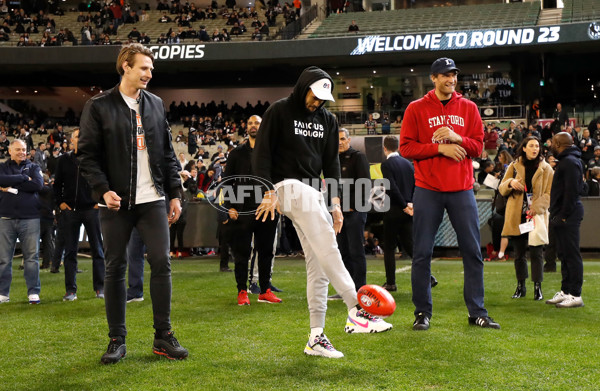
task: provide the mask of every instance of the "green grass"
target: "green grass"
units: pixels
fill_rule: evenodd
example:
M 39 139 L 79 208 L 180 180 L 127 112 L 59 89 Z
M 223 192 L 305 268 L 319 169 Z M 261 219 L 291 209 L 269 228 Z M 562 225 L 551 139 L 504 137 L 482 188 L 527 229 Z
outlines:
M 410 272 L 398 273 L 397 311 L 389 320 L 395 327 L 389 332 L 371 335 L 349 335 L 344 333 L 346 310 L 343 302 L 329 302 L 326 333 L 336 348 L 346 355 L 338 361 L 305 356 L 303 350 L 309 329 L 305 290 L 306 282 L 305 266 L 303 260 L 277 259 L 273 282 L 283 290 L 281 305 L 258 304 L 253 294 L 250 307 L 237 307 L 233 273 L 219 273 L 217 259 L 178 260 L 173 263 L 173 326 L 180 341 L 191 352 L 188 360 L 175 362 L 153 355 L 151 349 L 153 335 L 151 303 L 146 285 L 146 301 L 127 305 L 127 357 L 117 365 L 102 366 L 98 361 L 108 342 L 103 301 L 95 298 L 91 286 L 91 260 L 81 259 L 80 266 L 85 272 L 78 275 L 79 300 L 63 303 L 64 275 L 42 272 L 42 305 L 27 305 L 23 274 L 14 268 L 10 303 L 0 305 L 0 390 L 407 390 L 411 389 L 454 390 L 591 390 L 600 388 L 599 326 L 600 262 L 585 262 L 584 308 L 560 309 L 532 300 L 532 283 L 525 299 L 510 299 L 516 285 L 512 263 L 485 264 L 486 306 L 491 314 L 502 326 L 502 330 L 489 330 L 468 326 L 466 309 L 462 297 L 462 263 L 455 261 L 436 261 L 431 267 L 440 283 L 434 290 L 434 315 L 429 332 L 411 331 L 413 307 L 410 298 Z M 369 263 L 368 283 L 384 283 L 383 260 L 373 258 Z M 546 274 L 543 286 L 545 297 L 551 297 L 560 285 L 560 273 Z M 400 261 L 398 267 L 410 265 L 407 261 Z

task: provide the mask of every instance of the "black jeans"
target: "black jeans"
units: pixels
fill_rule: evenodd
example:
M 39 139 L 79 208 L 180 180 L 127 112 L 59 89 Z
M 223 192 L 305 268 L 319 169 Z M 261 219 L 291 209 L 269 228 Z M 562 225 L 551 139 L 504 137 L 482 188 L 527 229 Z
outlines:
M 505 216 L 494 212 L 491 218 L 491 222 L 492 240 L 494 251 L 498 252 L 500 250 L 502 237 L 501 234 L 504 226 Z
M 64 215 L 65 233 L 64 232 L 65 247 L 65 254 L 64 258 L 65 274 L 65 288 L 67 293 L 77 293 L 76 277 L 77 273 L 77 258 L 80 230 L 82 223 L 87 234 L 92 256 L 93 278 L 93 291 L 103 290 L 104 284 L 105 268 L 103 246 L 97 209 L 89 209 L 87 210 L 65 210 L 60 213 Z
M 145 261 L 144 256 L 146 249 L 138 231 L 135 227 L 132 231 L 131 236 L 127 245 L 128 275 L 128 279 L 127 300 L 135 298 L 143 298 L 144 271 Z
M 54 247 L 54 251 L 52 257 L 52 263 L 51 267 L 57 270 L 60 266 L 65 248 L 65 239 L 66 227 L 65 214 L 61 212 L 57 216 L 57 222 L 55 242 Z
M 248 270 L 248 262 L 250 258 L 252 247 L 252 239 L 254 236 L 254 248 L 257 253 L 259 276 L 259 282 L 261 293 L 265 293 L 270 286 L 271 270 L 274 255 L 276 231 L 278 219 L 272 220 L 268 219 L 264 222 L 255 220 L 254 215 L 240 215 L 237 220 L 229 220 L 227 226 L 232 238 L 231 244 L 235 265 L 235 275 L 238 292 L 242 290 L 247 290 Z
M 55 227 L 53 219 L 40 218 L 40 235 L 42 247 L 42 252 L 41 252 L 43 260 L 42 266 L 46 267 L 50 266 L 52 258 L 54 254 L 55 240 Z
M 390 210 L 386 213 L 383 220 L 384 232 L 384 241 L 383 245 L 384 255 L 384 262 L 386 274 L 386 283 L 390 285 L 396 285 L 395 274 L 396 267 L 395 256 L 395 248 L 400 244 L 408 255 L 412 258 L 413 252 L 413 221 L 412 217 L 408 215 L 398 206 L 391 206 Z
M 570 294 L 577 297 L 581 295 L 583 280 L 583 263 L 579 247 L 580 239 L 580 226 L 584 213 L 583 206 L 579 200 L 572 214 L 567 219 L 565 223 L 551 223 L 551 229 L 554 229 L 558 257 L 561 262 L 561 271 L 562 277 L 561 290 L 566 294 Z
M 366 285 L 366 275 L 367 269 L 366 260 L 363 243 L 364 241 L 364 230 L 367 214 L 363 212 L 352 211 L 343 213 L 344 220 L 341 232 L 336 237 L 340 253 L 345 266 L 353 280 L 357 291 L 364 285 Z
M 544 252 L 545 266 L 546 268 L 556 270 L 557 248 L 556 243 L 555 230 L 549 228 L 549 243 L 545 247 Z
M 100 218 L 105 248 L 106 273 L 105 278 L 105 304 L 110 337 L 121 336 L 126 336 L 127 332 L 125 324 L 126 296 L 127 245 L 129 241 L 133 227 L 136 227 L 147 248 L 148 262 L 151 268 L 150 289 L 153 310 L 154 326 L 155 330 L 167 330 L 171 329 L 170 320 L 171 298 L 171 271 L 169 253 L 169 231 L 167 219 L 165 201 L 154 202 L 136 205 L 130 210 L 111 211 L 103 207 L 100 211 Z
M 529 234 L 526 233 L 521 235 L 511 237 L 515 254 L 515 259 L 514 263 L 516 275 L 518 281 L 525 281 L 528 277 L 528 272 L 526 254 L 528 247 L 529 249 L 531 264 L 531 273 L 533 282 L 537 282 L 541 283 L 543 280 L 543 246 L 528 246 L 528 238 Z

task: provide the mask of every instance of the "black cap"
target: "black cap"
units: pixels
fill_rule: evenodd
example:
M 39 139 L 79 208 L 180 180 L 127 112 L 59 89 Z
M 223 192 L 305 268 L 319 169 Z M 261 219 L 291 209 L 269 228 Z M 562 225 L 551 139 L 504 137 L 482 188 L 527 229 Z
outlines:
M 431 75 L 437 74 L 441 74 L 453 71 L 460 72 L 460 71 L 455 65 L 454 60 L 449 58 L 443 57 L 434 61 L 431 67 Z

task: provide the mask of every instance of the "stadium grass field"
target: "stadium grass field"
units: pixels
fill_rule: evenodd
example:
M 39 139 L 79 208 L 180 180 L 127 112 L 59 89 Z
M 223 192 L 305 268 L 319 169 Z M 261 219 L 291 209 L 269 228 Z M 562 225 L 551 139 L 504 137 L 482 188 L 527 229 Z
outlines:
M 397 311 L 389 319 L 395 326 L 389 333 L 350 335 L 343 332 L 347 310 L 341 301 L 329 302 L 326 333 L 336 348 L 346 355 L 338 360 L 304 356 L 303 351 L 309 329 L 305 290 L 306 280 L 305 265 L 302 259 L 277 259 L 272 282 L 285 291 L 279 295 L 284 302 L 278 305 L 257 303 L 257 295 L 251 295 L 251 307 L 238 307 L 233 273 L 218 273 L 218 260 L 206 258 L 173 261 L 173 297 L 172 322 L 177 338 L 191 352 L 188 360 L 176 362 L 151 354 L 153 332 L 147 266 L 145 301 L 127 304 L 127 357 L 115 365 L 101 365 L 99 360 L 108 342 L 103 300 L 95 299 L 92 289 L 91 260 L 82 257 L 80 267 L 85 273 L 78 274 L 79 298 L 73 302 L 62 302 L 65 275 L 42 272 L 42 305 L 27 305 L 23 274 L 14 267 L 10 303 L 0 305 L 0 390 L 399 390 L 420 389 L 449 390 L 597 390 L 600 386 L 600 351 L 598 322 L 600 318 L 600 261 L 585 261 L 583 296 L 585 308 L 561 309 L 532 300 L 532 282 L 525 299 L 510 299 L 516 285 L 513 263 L 485 263 L 486 304 L 491 316 L 501 324 L 502 330 L 482 329 L 467 325 L 467 315 L 462 296 L 462 264 L 458 261 L 437 260 L 431 267 L 440 283 L 434 290 L 434 315 L 429 332 L 412 332 L 413 308 L 410 298 L 409 261 L 398 261 L 397 291 L 393 294 L 397 302 Z M 384 283 L 383 259 L 368 260 L 368 283 Z M 543 284 L 545 298 L 550 298 L 560 286 L 560 273 L 548 273 Z

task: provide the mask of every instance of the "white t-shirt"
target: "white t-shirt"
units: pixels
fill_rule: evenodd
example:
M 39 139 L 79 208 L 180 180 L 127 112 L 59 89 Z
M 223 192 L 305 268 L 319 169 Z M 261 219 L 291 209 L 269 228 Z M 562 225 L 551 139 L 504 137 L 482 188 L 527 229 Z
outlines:
M 139 111 L 139 104 L 136 100 L 125 95 L 121 91 L 121 95 L 127 104 L 136 114 L 137 134 L 136 138 L 137 152 L 137 167 L 136 190 L 136 195 L 135 204 L 141 204 L 165 199 L 165 197 L 159 195 L 155 187 L 151 176 L 149 160 L 149 156 L 145 141 L 145 135 Z

